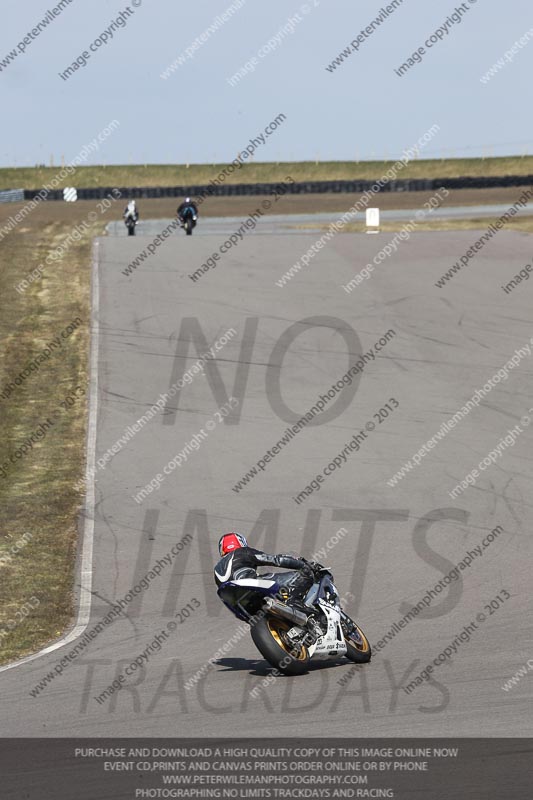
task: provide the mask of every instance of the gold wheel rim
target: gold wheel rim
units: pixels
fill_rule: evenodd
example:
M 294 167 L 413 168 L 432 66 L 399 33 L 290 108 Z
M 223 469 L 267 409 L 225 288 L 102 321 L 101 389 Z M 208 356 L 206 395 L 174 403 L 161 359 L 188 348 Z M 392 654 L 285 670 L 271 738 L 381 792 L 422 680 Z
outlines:
M 352 639 L 348 632 L 347 637 L 345 633 L 345 635 L 349 643 L 356 648 L 359 652 L 363 653 L 367 653 L 370 649 L 369 643 L 366 637 L 354 622 L 354 627 L 355 627 L 362 640 L 362 645 Z
M 297 655 L 287 649 L 287 648 L 280 636 L 279 629 L 287 631 L 289 629 L 289 625 L 283 622 L 277 620 L 269 619 L 268 624 L 269 631 L 276 642 L 287 654 L 293 656 L 296 660 L 303 661 L 306 659 L 306 651 L 302 645 Z

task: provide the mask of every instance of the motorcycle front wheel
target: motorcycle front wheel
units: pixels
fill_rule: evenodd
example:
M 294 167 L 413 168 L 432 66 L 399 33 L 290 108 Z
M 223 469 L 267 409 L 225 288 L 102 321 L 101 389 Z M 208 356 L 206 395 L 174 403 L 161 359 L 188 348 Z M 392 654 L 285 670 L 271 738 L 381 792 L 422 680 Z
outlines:
M 341 626 L 347 647 L 346 658 L 355 663 L 368 663 L 371 659 L 371 647 L 364 633 L 355 622 L 345 615 L 341 619 Z
M 188 235 L 192 235 L 192 222 L 189 220 L 188 219 L 185 225 L 186 229 L 186 234 Z
M 293 626 L 285 620 L 267 616 L 254 624 L 251 628 L 252 639 L 258 650 L 269 663 L 284 674 L 291 675 L 303 674 L 307 671 L 309 662 L 309 654 L 304 644 L 293 648 L 286 639 L 286 633 Z

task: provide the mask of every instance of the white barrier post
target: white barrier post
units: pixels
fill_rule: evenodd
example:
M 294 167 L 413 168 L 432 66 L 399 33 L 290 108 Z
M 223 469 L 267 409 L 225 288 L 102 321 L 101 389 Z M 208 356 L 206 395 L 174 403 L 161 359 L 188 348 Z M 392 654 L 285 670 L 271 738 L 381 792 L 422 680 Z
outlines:
M 380 217 L 380 208 L 366 208 L 366 219 L 367 233 L 379 233 Z
M 77 190 L 73 187 L 67 187 L 63 189 L 63 197 L 66 202 L 77 202 Z

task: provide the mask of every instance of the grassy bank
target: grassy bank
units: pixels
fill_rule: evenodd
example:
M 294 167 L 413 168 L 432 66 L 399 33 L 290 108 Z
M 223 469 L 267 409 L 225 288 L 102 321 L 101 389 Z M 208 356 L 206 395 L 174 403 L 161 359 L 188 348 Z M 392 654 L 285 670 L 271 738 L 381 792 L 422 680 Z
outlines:
M 0 664 L 31 652 L 55 638 L 71 623 L 73 606 L 72 590 L 77 536 L 77 518 L 83 496 L 73 486 L 84 470 L 89 324 L 90 253 L 92 236 L 103 229 L 103 219 L 95 220 L 51 265 L 44 265 L 43 274 L 20 293 L 15 287 L 43 262 L 48 254 L 67 241 L 75 220 L 47 219 L 45 206 L 0 242 L 0 396 L 0 445 Z M 46 361 L 43 356 L 52 341 L 57 340 Z M 34 368 L 22 374 L 31 361 Z M 83 219 L 79 209 L 77 223 Z
M 86 188 L 104 186 L 168 186 L 192 184 L 204 184 L 215 178 L 227 164 L 190 165 L 124 165 L 79 167 L 74 175 L 66 177 L 60 185 Z M 246 163 L 225 178 L 225 183 L 277 182 L 290 175 L 295 181 L 373 179 L 381 177 L 395 162 L 391 161 L 367 161 L 363 162 L 329 162 L 257 163 Z M 414 160 L 400 171 L 398 178 L 426 178 L 480 176 L 499 176 L 523 174 L 533 174 L 533 156 L 478 159 Z M 61 171 L 61 166 L 42 168 L 0 168 L 0 189 L 20 188 L 25 189 L 38 189 L 51 181 Z

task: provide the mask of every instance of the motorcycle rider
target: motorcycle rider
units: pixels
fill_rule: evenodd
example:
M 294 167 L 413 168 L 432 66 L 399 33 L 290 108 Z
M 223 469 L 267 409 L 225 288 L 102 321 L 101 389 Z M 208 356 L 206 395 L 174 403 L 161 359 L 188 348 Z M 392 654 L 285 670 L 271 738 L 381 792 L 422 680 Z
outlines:
M 135 200 L 131 199 L 128 203 L 123 213 L 124 221 L 127 222 L 128 217 L 132 217 L 135 222 L 138 222 L 139 215 Z
M 195 222 L 198 217 L 198 209 L 196 204 L 192 201 L 190 197 L 186 197 L 185 201 L 180 204 L 177 209 L 177 215 L 179 220 L 183 224 L 184 220 L 183 215 L 186 208 L 191 208 L 193 212 L 193 218 Z
M 242 534 L 231 532 L 222 535 L 219 541 L 219 553 L 221 558 L 214 569 L 214 576 L 217 587 L 226 581 L 247 578 L 266 577 L 266 575 L 258 576 L 256 568 L 260 566 L 279 567 L 295 571 L 288 573 L 278 573 L 267 577 L 274 577 L 280 586 L 280 593 L 284 591 L 288 599 L 290 590 L 290 602 L 308 613 L 312 612 L 312 607 L 305 605 L 305 597 L 309 589 L 313 585 L 315 570 L 323 568 L 319 564 L 284 554 L 273 555 L 260 551 L 249 546 L 246 539 Z M 308 621 L 310 629 L 318 635 L 322 635 L 322 631 L 312 618 Z

